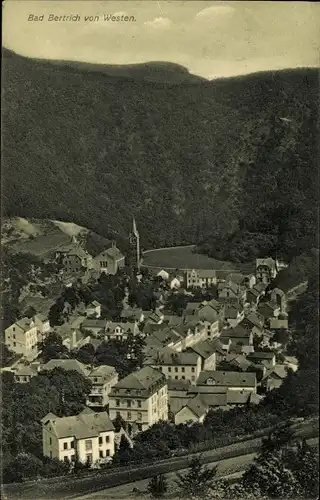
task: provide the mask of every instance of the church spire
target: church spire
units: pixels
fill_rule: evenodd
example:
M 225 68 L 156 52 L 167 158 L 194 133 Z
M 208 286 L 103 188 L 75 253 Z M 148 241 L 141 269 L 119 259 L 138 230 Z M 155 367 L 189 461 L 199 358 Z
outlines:
M 132 232 L 130 236 L 130 240 L 134 254 L 134 259 L 135 261 L 134 263 L 139 273 L 140 269 L 140 241 L 139 234 L 136 223 L 135 218 L 133 218 L 132 225 Z

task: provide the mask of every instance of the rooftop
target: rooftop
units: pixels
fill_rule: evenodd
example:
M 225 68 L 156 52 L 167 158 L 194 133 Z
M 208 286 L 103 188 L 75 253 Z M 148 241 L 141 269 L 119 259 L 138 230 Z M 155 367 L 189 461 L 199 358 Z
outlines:
M 152 386 L 158 382 L 163 382 L 164 386 L 166 383 L 165 377 L 160 371 L 149 366 L 145 366 L 145 367 L 138 371 L 132 373 L 118 382 L 114 387 L 114 389 L 127 389 L 150 390 Z
M 79 361 L 75 359 L 52 359 L 49 361 L 41 367 L 41 371 L 50 371 L 55 369 L 56 368 L 60 368 L 69 371 L 76 371 L 82 375 L 84 376 L 88 376 L 89 372 L 89 371 L 88 367 Z
M 188 348 L 188 351 L 192 351 L 203 358 L 204 359 L 206 359 L 213 355 L 217 350 L 217 344 L 215 344 L 211 341 L 207 340 L 204 340 L 196 343 Z M 222 346 L 221 344 L 221 348 L 222 350 Z
M 48 413 L 41 421 L 44 426 L 50 424 L 54 433 L 59 439 L 73 436 L 77 439 L 84 439 L 97 436 L 102 432 L 113 431 L 114 427 L 107 412 L 101 412 L 97 413 L 93 412 L 88 412 L 84 410 L 83 412 L 76 416 L 62 417 L 61 419 L 52 413 Z
M 220 386 L 251 387 L 255 387 L 256 383 L 256 373 L 247 373 L 226 371 L 204 371 L 200 373 L 197 381 L 197 385 L 211 385 Z

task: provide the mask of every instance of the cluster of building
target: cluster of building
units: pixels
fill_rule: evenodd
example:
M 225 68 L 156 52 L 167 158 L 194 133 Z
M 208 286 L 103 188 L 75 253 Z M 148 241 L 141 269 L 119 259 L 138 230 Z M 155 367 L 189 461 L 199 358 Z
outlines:
M 117 418 L 125 423 L 128 440 L 161 420 L 169 420 L 178 424 L 183 423 L 202 422 L 209 411 L 219 409 L 228 410 L 236 406 L 258 403 L 266 391 L 280 386 L 287 374 L 288 368 L 297 370 L 297 360 L 284 355 L 280 364 L 275 353 L 283 346 L 272 339 L 276 331 L 288 328 L 286 296 L 282 290 L 271 286 L 280 266 L 274 259 L 257 259 L 255 272 L 249 275 L 211 270 L 190 270 L 172 273 L 162 269 L 155 273 L 157 307 L 152 312 L 130 307 L 125 302 L 119 321 L 109 321 L 101 316 L 101 303 L 94 301 L 83 308 L 72 322 L 60 327 L 65 346 L 72 350 L 90 342 L 95 349 L 102 343 L 112 339 L 125 340 L 131 335 L 141 335 L 145 338 L 144 365 L 137 371 L 120 380 L 114 368 L 106 365 L 89 366 L 72 359 L 54 359 L 45 364 L 35 361 L 38 355 L 37 345 L 51 330 L 46 315 L 37 314 L 31 318 L 23 317 L 5 330 L 5 342 L 8 348 L 30 362 L 16 367 L 14 376 L 17 383 L 25 383 L 38 374 L 58 367 L 79 372 L 91 382 L 91 391 L 87 399 L 87 407 L 79 416 L 59 417 L 51 413 L 42 418 L 44 455 L 70 461 L 80 460 L 92 463 L 112 457 L 119 441 L 112 422 Z M 69 273 L 81 270 L 116 274 L 124 265 L 125 258 L 113 243 L 111 247 L 94 258 L 79 247 L 59 250 L 57 257 Z M 181 294 L 190 298 L 181 315 L 174 314 L 166 307 L 169 294 Z M 194 288 L 205 290 L 216 288 L 216 298 L 210 300 L 192 301 Z M 131 238 L 139 271 L 140 261 L 139 234 L 134 222 Z

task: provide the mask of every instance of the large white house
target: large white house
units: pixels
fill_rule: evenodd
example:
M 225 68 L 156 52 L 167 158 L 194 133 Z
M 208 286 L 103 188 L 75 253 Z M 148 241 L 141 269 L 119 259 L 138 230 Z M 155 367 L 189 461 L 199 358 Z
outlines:
M 118 382 L 113 388 L 109 396 L 109 415 L 113 421 L 117 416 L 121 416 L 127 425 L 129 435 L 133 435 L 139 432 L 147 429 L 154 424 L 161 420 L 167 420 L 168 416 L 168 400 L 167 383 L 165 375 L 160 371 L 148 365 L 140 370 L 132 373 Z
M 90 393 L 89 393 L 87 401 L 87 405 L 91 407 L 106 407 L 109 403 L 109 393 L 111 392 L 111 388 L 118 382 L 118 374 L 114 367 L 106 365 L 101 365 L 92 369 L 88 377 L 92 384 Z
M 69 462 L 79 461 L 83 463 L 88 463 L 92 464 L 102 459 L 113 456 L 115 451 L 114 440 L 114 427 L 107 412 L 102 412 L 96 413 L 86 408 L 83 412 L 76 416 L 63 417 L 59 417 L 52 413 L 48 413 L 41 421 L 42 425 L 43 447 L 43 455 L 52 458 L 56 458 L 62 461 Z
M 36 325 L 34 321 L 30 318 L 24 317 L 14 323 L 5 330 L 5 344 L 8 348 L 8 349 L 17 354 L 20 354 L 27 359 L 31 360 L 37 357 L 38 353 L 37 345 L 38 341 L 38 330 Z

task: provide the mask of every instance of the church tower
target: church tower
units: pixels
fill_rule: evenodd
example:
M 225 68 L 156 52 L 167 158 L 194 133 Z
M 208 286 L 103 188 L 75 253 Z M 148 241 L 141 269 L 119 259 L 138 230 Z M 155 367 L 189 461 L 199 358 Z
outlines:
M 135 220 L 133 217 L 132 233 L 131 231 L 130 236 L 130 241 L 132 253 L 133 257 L 132 262 L 135 266 L 138 272 L 140 272 L 140 239 Z

